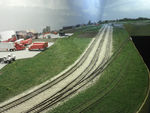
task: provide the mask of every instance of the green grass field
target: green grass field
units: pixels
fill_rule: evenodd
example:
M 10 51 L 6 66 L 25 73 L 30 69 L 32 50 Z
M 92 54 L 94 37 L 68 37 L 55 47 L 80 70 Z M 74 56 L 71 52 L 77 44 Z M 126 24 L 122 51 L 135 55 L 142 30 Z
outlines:
M 52 47 L 41 53 L 33 58 L 21 60 L 18 60 L 8 65 L 1 70 L 0 71 L 0 102 L 2 102 L 9 98 L 14 96 L 30 88 L 40 84 L 49 79 L 53 77 L 58 74 L 65 69 L 70 65 L 74 63 L 77 59 L 83 52 L 92 39 L 90 38 L 78 38 L 78 35 L 80 35 L 80 33 L 74 33 L 76 34 L 70 37 L 71 38 L 62 39 L 58 39 Z M 85 27 L 83 30 L 88 28 Z M 96 29 L 97 30 L 100 28 Z
M 73 98 L 69 100 L 62 105 L 58 106 L 57 108 L 52 110 L 51 113 L 76 113 L 80 112 L 87 113 L 135 113 L 143 101 L 147 92 L 148 86 L 148 73 L 145 65 L 139 54 L 132 41 L 128 41 L 122 48 L 117 56 L 106 69 L 102 74 L 95 84 L 86 90 L 81 92 Z M 64 39 L 59 39 L 55 41 L 55 45 L 43 52 L 33 58 L 29 59 L 19 60 L 7 66 L 0 71 L 0 102 L 2 102 L 9 98 L 14 96 L 49 79 L 53 77 L 65 69 L 75 61 L 83 52 L 91 40 L 90 36 L 96 35 L 100 26 L 86 26 L 75 29 L 77 30 L 72 37 Z M 115 52 L 122 44 L 125 40 L 129 39 L 128 33 L 122 28 L 114 28 L 113 41 L 113 52 Z
M 94 31 L 92 30 L 97 31 L 98 31 L 99 28 L 101 28 L 101 26 L 89 25 L 85 25 L 87 26 L 82 26 L 75 28 L 64 30 L 63 31 L 63 32 L 70 33 L 77 33 L 85 31 Z
M 150 23 L 150 20 L 127 20 L 125 21 L 126 20 L 118 22 L 116 23 L 122 23 L 131 24 L 135 24 L 142 23 L 143 24 Z
M 136 112 L 143 101 L 146 95 L 148 87 L 148 73 L 146 67 L 137 50 L 131 41 L 128 41 L 122 48 L 119 54 L 111 63 L 107 68 L 102 74 L 99 80 L 91 87 L 75 96 L 75 97 L 69 100 L 62 105 L 61 105 L 56 108 L 49 112 L 51 113 L 77 113 L 81 112 L 86 113 L 134 113 Z M 114 51 L 119 47 L 123 41 L 129 38 L 129 37 L 128 33 L 123 29 L 117 28 L 114 29 L 114 35 L 113 40 Z
M 128 32 L 129 32 L 130 36 L 150 36 L 150 23 L 144 23 L 138 22 L 140 23 L 134 23 L 136 24 L 131 23 L 133 24 L 129 23 L 131 24 L 127 23 L 129 24 L 124 24 L 125 27 Z

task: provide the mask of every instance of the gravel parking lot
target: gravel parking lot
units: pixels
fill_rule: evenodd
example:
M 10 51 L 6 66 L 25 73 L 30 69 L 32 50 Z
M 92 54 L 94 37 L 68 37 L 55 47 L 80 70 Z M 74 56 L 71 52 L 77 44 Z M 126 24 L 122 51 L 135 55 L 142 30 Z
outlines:
M 27 47 L 26 50 L 17 51 L 11 52 L 0 52 L 0 57 L 3 57 L 8 55 L 9 54 L 14 54 L 16 56 L 16 60 L 19 59 L 31 58 L 35 56 L 41 52 L 42 51 L 29 51 Z M 7 65 L 5 64 L 1 64 L 0 62 L 0 69 L 1 69 L 5 66 Z M 55 43 L 50 43 L 52 42 L 48 43 L 48 47 L 50 47 Z
M 48 34 L 44 36 L 46 37 L 50 36 L 52 39 L 55 38 L 64 38 L 70 36 L 74 35 L 72 34 L 74 33 L 66 33 L 65 35 L 67 36 L 59 36 L 59 34 L 55 35 L 56 34 Z M 43 35 L 42 35 L 40 36 L 39 37 L 39 38 L 43 38 Z
M 56 34 L 50 34 L 51 38 L 64 38 L 70 36 L 74 35 L 72 34 L 74 33 L 66 33 L 65 35 L 67 36 L 59 36 L 59 34 L 55 35 Z

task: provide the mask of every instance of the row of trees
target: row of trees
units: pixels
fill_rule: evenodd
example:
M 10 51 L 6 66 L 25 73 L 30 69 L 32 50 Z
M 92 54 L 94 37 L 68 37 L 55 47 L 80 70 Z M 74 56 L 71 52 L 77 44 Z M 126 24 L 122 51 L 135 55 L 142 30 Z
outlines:
M 50 26 L 45 26 L 47 27 L 43 29 L 43 33 L 47 33 L 51 31 Z
M 113 20 L 107 20 L 101 21 L 101 20 L 97 23 L 103 23 L 114 22 L 118 22 L 121 21 L 119 22 L 124 21 L 138 21 L 142 20 L 140 21 L 145 20 L 150 20 L 150 18 L 143 17 L 140 17 L 136 18 L 126 18 Z

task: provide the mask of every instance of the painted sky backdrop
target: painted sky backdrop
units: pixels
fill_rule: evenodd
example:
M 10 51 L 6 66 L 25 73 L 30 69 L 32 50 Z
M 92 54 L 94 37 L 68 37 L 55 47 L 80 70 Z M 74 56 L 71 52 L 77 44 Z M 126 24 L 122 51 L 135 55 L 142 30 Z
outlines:
M 62 27 L 62 26 L 79 24 L 86 23 L 90 20 L 95 21 L 97 21 L 101 19 L 115 19 L 127 17 L 133 18 L 138 17 L 150 17 L 150 0 L 0 0 L 0 31 L 11 30 L 15 30 L 34 29 L 40 32 L 45 26 L 49 25 L 53 29 L 58 29 Z

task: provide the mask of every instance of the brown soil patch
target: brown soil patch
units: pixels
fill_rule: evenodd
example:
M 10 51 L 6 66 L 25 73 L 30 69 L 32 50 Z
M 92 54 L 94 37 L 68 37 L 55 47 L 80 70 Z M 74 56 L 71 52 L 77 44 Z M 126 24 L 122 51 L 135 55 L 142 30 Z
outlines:
M 88 32 L 84 32 L 78 35 L 78 38 L 94 38 L 97 34 L 99 32 L 95 31 L 92 31 Z

